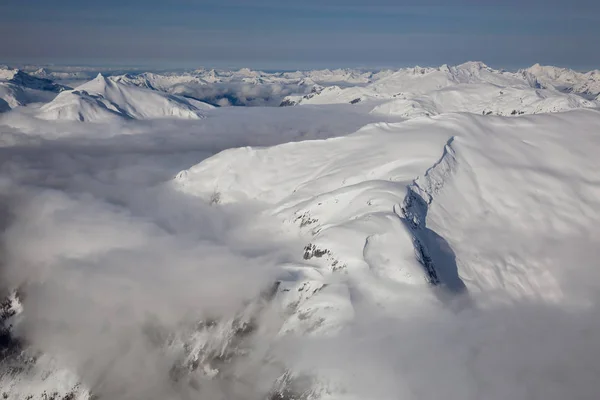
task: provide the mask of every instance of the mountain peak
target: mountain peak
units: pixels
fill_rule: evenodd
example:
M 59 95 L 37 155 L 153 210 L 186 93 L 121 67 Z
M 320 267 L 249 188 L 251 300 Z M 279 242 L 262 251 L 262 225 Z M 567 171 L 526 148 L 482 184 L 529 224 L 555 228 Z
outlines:
M 484 63 L 480 61 L 470 61 L 459 65 L 456 67 L 463 69 L 475 69 L 479 70 L 484 69 L 489 69 L 490 67 Z

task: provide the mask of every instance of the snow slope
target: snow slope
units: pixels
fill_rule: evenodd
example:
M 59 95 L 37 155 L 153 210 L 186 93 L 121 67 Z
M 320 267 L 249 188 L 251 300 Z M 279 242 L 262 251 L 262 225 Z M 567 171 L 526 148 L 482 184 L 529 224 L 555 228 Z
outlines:
M 80 86 L 73 90 L 63 92 L 52 101 L 39 109 L 38 118 L 53 120 L 72 120 L 96 122 L 113 120 L 117 118 L 136 119 L 165 118 L 174 118 L 195 119 L 202 118 L 204 111 L 214 107 L 195 100 L 167 94 L 114 81 L 99 74 L 95 79 Z
M 418 305 L 436 303 L 435 296 L 450 307 L 489 307 L 488 301 L 494 298 L 504 301 L 538 301 L 583 309 L 594 306 L 590 295 L 597 284 L 574 285 L 584 275 L 596 280 L 596 245 L 600 239 L 600 195 L 597 178 L 600 122 L 599 111 L 577 111 L 513 119 L 457 114 L 393 124 L 372 124 L 345 138 L 285 144 L 265 149 L 244 148 L 226 151 L 178 174 L 173 183 L 178 190 L 223 205 L 257 201 L 265 205 L 265 213 L 279 217 L 286 232 L 302 237 L 307 244 L 299 251 L 305 261 L 284 266 L 290 276 L 283 280 L 278 296 L 295 311 L 284 321 L 280 334 L 335 336 L 355 320 L 364 303 L 376 304 L 399 315 Z M 339 383 L 338 376 L 323 379 L 315 391 L 331 395 L 331 380 Z M 317 364 L 309 364 L 311 373 L 329 375 Z M 341 387 L 352 387 L 351 375 L 342 377 Z M 524 397 L 528 389 L 518 385 L 515 390 Z M 488 393 L 489 398 L 502 398 L 501 394 Z
M 576 111 L 567 113 L 513 119 L 457 114 L 393 124 L 373 124 L 348 137 L 280 145 L 265 149 L 244 148 L 226 151 L 178 174 L 173 183 L 178 190 L 223 205 L 257 201 L 265 205 L 265 213 L 279 217 L 286 232 L 302 237 L 307 245 L 299 250 L 304 262 L 284 265 L 289 277 L 283 279 L 278 296 L 295 311 L 284 321 L 280 334 L 336 336 L 355 321 L 366 304 L 376 304 L 398 316 L 419 305 L 441 302 L 456 308 L 489 307 L 493 297 L 502 301 L 534 301 L 586 309 L 592 305 L 590 295 L 597 284 L 575 285 L 580 276 L 598 277 L 595 268 L 600 218 L 600 194 L 595 172 L 600 166 L 596 154 L 600 149 L 597 133 L 600 128 L 599 111 Z M 309 363 L 308 372 L 318 375 L 315 393 L 341 396 L 332 387 L 352 387 L 353 375 L 332 376 L 317 363 Z M 524 397 L 528 387 L 517 384 L 515 391 Z M 493 391 L 488 398 L 504 398 Z M 448 398 L 460 398 L 451 392 Z
M 55 120 L 84 121 L 92 122 L 105 121 L 103 122 L 116 121 L 125 118 L 131 118 L 128 114 L 124 112 L 116 105 L 110 101 L 106 100 L 102 95 L 97 94 L 75 89 L 76 90 L 66 91 L 60 94 L 51 102 L 41 107 L 38 116 L 40 119 Z
M 600 119 L 598 111 L 580 111 L 571 113 L 509 120 L 493 117 L 458 115 L 394 124 L 371 124 L 349 137 L 286 144 L 266 149 L 241 148 L 226 151 L 178 174 L 174 182 L 178 189 L 209 200 L 217 192 L 221 204 L 257 201 L 267 204 L 290 225 L 310 233 L 312 243 L 340 255 L 344 265 L 364 266 L 362 248 L 368 236 L 385 227 L 385 223 L 370 222 L 376 216 L 383 221 L 394 216 L 396 206 L 404 201 L 406 186 L 433 206 L 426 217 L 451 241 L 456 240 L 463 252 L 478 249 L 458 240 L 484 221 L 487 228 L 508 229 L 507 222 L 514 222 L 514 238 L 519 236 L 518 228 L 525 228 L 524 237 L 539 230 L 540 242 L 573 234 L 592 221 L 600 220 L 600 214 L 594 207 L 596 196 L 596 181 L 587 179 L 599 165 L 592 153 L 597 150 L 598 143 L 595 137 Z M 497 288 L 508 282 L 501 279 L 491 283 L 488 277 L 474 278 L 469 275 L 482 269 L 460 264 L 473 287 Z M 555 292 L 533 286 L 518 287 L 519 295 L 553 296 Z M 439 159 L 445 144 L 451 138 L 441 162 L 413 185 L 411 180 L 422 174 Z M 545 219 L 541 199 L 552 212 L 553 219 Z M 336 239 L 328 238 L 340 225 L 345 227 Z M 578 119 L 585 128 L 573 130 L 570 125 Z M 545 280 L 550 273 L 544 270 L 540 275 Z M 527 270 L 526 263 L 522 262 L 523 271 Z M 352 241 L 348 235 L 359 236 Z M 568 186 L 579 187 L 575 192 Z
M 27 88 L 44 91 L 58 92 L 67 89 L 65 86 L 57 84 L 48 79 L 35 77 L 17 69 L 0 69 L 0 81 L 11 83 Z
M 133 85 L 145 88 L 169 92 L 172 87 L 178 85 L 200 84 L 201 85 L 206 84 L 206 82 L 196 76 L 185 74 L 172 74 L 168 75 L 145 72 L 140 74 L 126 74 L 109 78 L 115 82 L 127 85 Z
M 565 263 L 581 262 L 570 273 L 582 273 L 594 263 L 588 258 L 599 235 L 593 227 L 600 220 L 598 184 L 593 172 L 600 164 L 591 154 L 599 144 L 595 133 L 600 126 L 598 111 L 577 111 L 568 113 L 507 120 L 494 118 L 488 123 L 474 117 L 467 118 L 470 123 L 462 123 L 458 134 L 447 145 L 441 160 L 411 186 L 408 198 L 419 198 L 427 204 L 426 212 L 413 210 L 431 230 L 446 238 L 457 256 L 460 275 L 471 292 L 486 292 L 501 291 L 515 297 L 527 296 L 552 301 L 582 302 L 587 295 L 577 293 L 566 276 Z M 450 117 L 448 123 L 455 124 L 466 117 Z M 578 127 L 573 127 L 573 121 L 578 121 Z
M 69 88 L 62 85 L 57 84 L 47 79 L 43 79 L 32 76 L 18 69 L 0 69 L 0 112 L 31 103 L 46 102 L 51 100 L 60 92 Z

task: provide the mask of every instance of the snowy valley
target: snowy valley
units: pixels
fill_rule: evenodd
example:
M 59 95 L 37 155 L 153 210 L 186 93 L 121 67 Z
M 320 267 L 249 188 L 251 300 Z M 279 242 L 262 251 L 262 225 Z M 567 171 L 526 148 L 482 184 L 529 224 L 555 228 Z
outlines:
M 494 69 L 477 61 L 459 65 L 374 71 L 345 69 L 286 72 L 199 70 L 183 72 L 117 72 L 32 67 L 0 70 L 0 217 L 3 232 L 0 250 L 2 285 L 0 396 L 6 399 L 54 400 L 201 399 L 335 400 L 342 399 L 596 399 L 599 392 L 595 381 L 600 371 L 598 338 L 600 294 L 600 74 L 537 65 L 514 72 Z

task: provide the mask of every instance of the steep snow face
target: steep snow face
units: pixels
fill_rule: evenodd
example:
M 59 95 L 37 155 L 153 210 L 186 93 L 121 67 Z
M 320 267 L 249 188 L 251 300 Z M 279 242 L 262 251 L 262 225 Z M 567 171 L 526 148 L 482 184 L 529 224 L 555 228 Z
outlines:
M 4 82 L 0 81 L 0 98 L 9 105 L 10 109 L 34 103 L 45 103 L 50 101 L 57 96 L 57 92 L 33 89 L 32 89 L 9 82 Z
M 584 73 L 577 72 L 570 69 L 547 66 L 542 66 L 537 64 L 520 72 L 526 77 L 532 77 L 543 87 L 555 88 L 559 90 L 576 93 L 590 98 L 594 98 L 600 94 L 600 71 L 597 70 Z
M 471 292 L 497 292 L 508 293 L 515 298 L 523 297 L 540 298 L 550 302 L 570 302 L 581 306 L 589 301 L 587 289 L 574 287 L 569 275 L 587 274 L 591 270 L 596 252 L 594 245 L 600 238 L 594 228 L 600 221 L 598 182 L 592 178 L 600 163 L 596 158 L 585 156 L 600 150 L 595 132 L 600 128 L 599 112 L 593 111 L 578 111 L 570 113 L 506 120 L 494 118 L 488 123 L 472 117 L 471 122 L 461 121 L 462 132 L 451 141 L 440 162 L 414 183 L 410 189 L 428 205 L 426 212 L 421 214 L 427 227 L 448 240 L 457 257 L 460 275 Z M 459 121 L 459 117 L 449 117 L 449 120 Z
M 169 92 L 172 87 L 178 85 L 203 85 L 207 83 L 196 76 L 184 74 L 169 74 L 169 75 L 146 72 L 139 74 L 129 74 L 111 77 L 109 79 L 122 84 L 139 86 L 144 88 Z
M 22 71 L 14 69 L 0 69 L 0 101 L 2 101 L 2 106 L 0 106 L 0 112 L 7 111 L 13 108 L 31 103 L 43 102 L 47 102 L 51 100 L 60 92 L 69 88 L 57 84 L 47 79 L 42 79 L 34 77 Z
M 61 93 L 51 102 L 41 107 L 40 112 L 37 114 L 38 118 L 49 120 L 64 120 L 73 121 L 104 122 L 117 121 L 123 118 L 130 118 L 129 114 L 122 111 L 117 106 L 100 95 L 81 90 L 74 90 Z
M 203 111 L 214 108 L 208 104 L 131 85 L 126 85 L 107 78 L 99 74 L 97 78 L 78 87 L 74 90 L 62 93 L 55 99 L 41 108 L 37 116 L 43 119 L 49 119 L 85 121 L 97 122 L 114 120 L 116 118 L 136 119 L 171 118 L 197 119 L 203 117 Z
M 9 110 L 18 106 L 26 104 L 28 99 L 25 89 L 17 85 L 5 82 L 0 82 L 0 99 L 2 99 L 4 104 L 5 104 L 9 107 L 5 110 Z
M 9 82 L 26 88 L 44 91 L 59 92 L 68 88 L 62 85 L 57 84 L 48 79 L 38 78 L 30 75 L 18 69 L 0 69 L 0 81 Z

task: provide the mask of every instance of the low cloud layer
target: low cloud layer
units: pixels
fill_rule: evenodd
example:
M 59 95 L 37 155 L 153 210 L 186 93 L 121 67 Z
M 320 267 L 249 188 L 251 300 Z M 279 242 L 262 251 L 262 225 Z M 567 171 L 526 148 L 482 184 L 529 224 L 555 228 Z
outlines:
M 422 308 L 416 312 L 403 310 L 402 305 L 397 304 L 397 317 L 383 316 L 370 309 L 371 315 L 363 315 L 357 318 L 357 324 L 339 337 L 326 340 L 308 340 L 294 344 L 297 368 L 307 371 L 320 371 L 334 382 L 344 382 L 349 391 L 359 397 L 422 399 L 440 398 L 453 399 L 541 399 L 556 400 L 568 398 L 594 399 L 598 393 L 596 378 L 600 372 L 600 355 L 597 332 L 600 327 L 595 317 L 598 308 L 584 311 L 565 310 L 557 307 L 529 302 L 520 302 L 482 309 L 467 309 L 457 314 L 449 311 Z
M 249 235 L 242 226 L 248 209 L 221 213 L 206 205 L 188 202 L 156 191 L 140 193 L 146 200 L 133 193 L 120 204 L 83 193 L 72 194 L 50 189 L 37 190 L 8 186 L 11 221 L 3 236 L 4 252 L 3 282 L 13 288 L 18 287 L 24 294 L 25 319 L 17 332 L 37 348 L 57 357 L 60 363 L 75 370 L 93 390 L 110 398 L 156 398 L 157 393 L 169 395 L 169 369 L 176 360 L 161 352 L 160 332 L 170 335 L 205 318 L 229 318 L 242 308 L 245 302 L 254 298 L 275 280 L 275 263 L 286 254 L 268 245 L 245 240 Z M 153 335 L 158 335 L 158 343 L 152 343 Z
M 269 235 L 269 220 L 256 221 L 257 209 L 252 205 L 240 207 L 214 207 L 200 200 L 178 194 L 166 184 L 178 172 L 225 148 L 250 144 L 263 145 L 353 132 L 366 121 L 361 116 L 330 124 L 318 112 L 309 115 L 321 116 L 300 124 L 303 112 L 291 118 L 287 109 L 269 117 L 250 109 L 233 118 L 212 117 L 200 122 L 176 121 L 137 122 L 123 125 L 45 124 L 18 114 L 3 117 L 2 122 L 22 127 L 18 129 L 1 125 L 0 201 L 2 222 L 1 280 L 4 291 L 18 288 L 23 295 L 24 319 L 14 333 L 32 347 L 56 358 L 59 364 L 73 370 L 94 393 L 114 400 L 184 398 L 197 389 L 173 381 L 173 368 L 183 356 L 164 347 L 175 337 L 183 338 L 200 320 L 229 320 L 271 288 L 278 275 L 276 266 L 290 259 L 292 250 L 301 245 Z M 259 367 L 265 342 L 274 333 L 264 323 L 265 330 L 256 341 L 254 357 L 234 367 L 235 374 L 254 379 L 263 372 L 268 378 L 242 389 L 222 381 L 204 385 L 202 391 L 208 398 L 248 398 L 265 392 L 278 376 Z
M 161 331 L 167 336 L 207 318 L 230 318 L 243 307 L 244 303 L 256 297 L 275 280 L 275 263 L 285 256 L 284 246 L 274 247 L 249 238 L 258 229 L 243 222 L 252 209 L 220 211 L 201 202 L 181 198 L 160 188 L 150 188 L 138 191 L 114 186 L 109 197 L 102 197 L 107 187 L 99 191 L 93 176 L 80 172 L 82 167 L 100 168 L 96 163 L 75 163 L 70 173 L 77 175 L 78 187 L 47 188 L 4 180 L 2 187 L 2 202 L 8 217 L 2 240 L 2 283 L 12 289 L 17 288 L 23 293 L 24 319 L 16 334 L 37 349 L 56 357 L 59 363 L 75 371 L 94 392 L 112 399 L 165 398 L 182 390 L 171 387 L 169 371 L 177 359 L 162 350 Z M 82 183 L 85 178 L 90 181 L 89 187 Z

